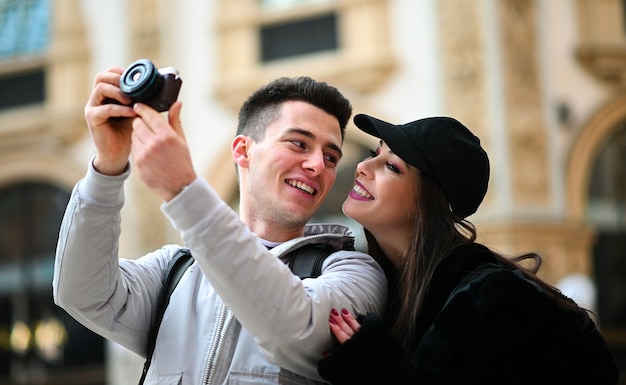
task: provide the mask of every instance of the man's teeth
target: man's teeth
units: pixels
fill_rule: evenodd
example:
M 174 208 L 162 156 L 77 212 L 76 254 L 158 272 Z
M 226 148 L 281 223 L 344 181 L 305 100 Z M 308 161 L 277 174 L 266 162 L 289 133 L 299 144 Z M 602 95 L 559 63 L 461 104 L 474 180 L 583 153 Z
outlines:
M 292 186 L 304 191 L 310 194 L 314 194 L 315 190 L 314 188 L 300 181 L 288 180 L 288 183 Z
M 368 192 L 358 185 L 356 185 L 353 187 L 353 191 L 354 191 L 359 195 L 365 198 L 369 199 L 373 199 L 373 196 Z

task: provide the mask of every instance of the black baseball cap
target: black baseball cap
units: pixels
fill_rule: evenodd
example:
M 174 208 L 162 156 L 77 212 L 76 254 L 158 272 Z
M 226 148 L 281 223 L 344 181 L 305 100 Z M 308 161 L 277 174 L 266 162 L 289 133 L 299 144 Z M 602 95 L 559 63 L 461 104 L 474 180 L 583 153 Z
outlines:
M 442 188 L 450 203 L 451 210 L 456 216 L 464 218 L 476 212 L 487 191 L 490 169 L 488 156 L 480 144 L 479 138 L 460 122 L 450 117 L 429 117 L 401 125 L 395 125 L 364 114 L 359 114 L 354 117 L 354 123 L 359 129 L 384 141 L 392 151 L 409 164 L 436 179 Z

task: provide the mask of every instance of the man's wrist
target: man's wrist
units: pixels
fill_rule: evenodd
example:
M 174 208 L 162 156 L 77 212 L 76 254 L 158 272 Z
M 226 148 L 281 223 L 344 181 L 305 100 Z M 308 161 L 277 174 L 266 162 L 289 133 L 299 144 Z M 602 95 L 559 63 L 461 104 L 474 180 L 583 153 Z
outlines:
M 92 161 L 92 166 L 95 171 L 100 174 L 107 176 L 116 176 L 120 175 L 124 173 L 128 170 L 130 164 L 128 160 L 116 162 L 106 162 L 101 159 L 96 155 Z
M 100 173 L 94 166 L 92 157 L 85 178 L 79 183 L 78 188 L 80 196 L 88 202 L 97 205 L 107 207 L 113 207 L 122 204 L 124 200 L 123 189 L 123 185 L 130 173 L 130 165 L 128 165 L 125 171 L 118 175 L 111 176 Z

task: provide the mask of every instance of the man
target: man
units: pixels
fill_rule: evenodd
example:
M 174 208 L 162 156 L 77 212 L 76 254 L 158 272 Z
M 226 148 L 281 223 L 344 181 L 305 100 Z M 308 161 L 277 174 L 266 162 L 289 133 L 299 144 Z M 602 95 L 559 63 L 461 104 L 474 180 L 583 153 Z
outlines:
M 349 102 L 332 86 L 308 78 L 278 79 L 252 94 L 240 110 L 238 131 L 231 148 L 240 181 L 240 211 L 239 218 L 217 195 L 205 180 L 196 176 L 180 119 L 181 102 L 176 102 L 170 108 L 167 120 L 149 106 L 132 103 L 118 88 L 122 68 L 114 68 L 98 74 L 84 113 L 97 151 L 83 180 L 74 188 L 60 232 L 53 285 L 55 302 L 87 327 L 141 355 L 146 356 L 148 334 L 154 319 L 165 267 L 181 246 L 167 245 L 136 260 L 119 259 L 120 211 L 124 202 L 123 185 L 130 172 L 129 154 L 142 181 L 164 201 L 162 211 L 179 231 L 195 260 L 174 291 L 160 328 L 146 384 L 309 383 L 319 379 L 316 362 L 333 344 L 328 325 L 329 310 L 343 307 L 356 314 L 381 313 L 386 304 L 386 282 L 382 271 L 367 254 L 344 250 L 333 253 L 325 260 L 320 278 L 300 280 L 279 257 L 303 244 L 324 241 L 337 245 L 351 241 L 349 230 L 337 225 L 306 225 L 334 184 L 345 128 L 352 111 Z

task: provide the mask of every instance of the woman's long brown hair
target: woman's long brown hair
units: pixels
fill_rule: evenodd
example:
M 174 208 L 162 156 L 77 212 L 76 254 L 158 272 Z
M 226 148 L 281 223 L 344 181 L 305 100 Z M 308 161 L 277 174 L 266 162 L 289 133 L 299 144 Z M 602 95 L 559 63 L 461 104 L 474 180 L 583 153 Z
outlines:
M 448 200 L 436 180 L 418 170 L 417 187 L 417 207 L 413 229 L 412 241 L 400 265 L 395 268 L 388 260 L 373 236 L 366 228 L 364 230 L 370 254 L 380 263 L 387 275 L 389 283 L 389 305 L 387 313 L 387 322 L 396 338 L 402 342 L 407 352 L 413 351 L 417 345 L 416 326 L 419 313 L 430 286 L 435 269 L 446 256 L 455 248 L 461 245 L 476 241 L 476 229 L 472 223 L 456 216 L 450 210 Z M 493 253 L 500 263 L 512 269 L 520 269 L 526 277 L 538 283 L 562 307 L 574 310 L 578 315 L 585 328 L 589 327 L 590 320 L 583 309 L 579 308 L 574 302 L 566 298 L 555 288 L 545 283 L 535 275 L 540 263 L 540 257 L 533 253 L 525 254 L 512 259 Z M 534 259 L 536 264 L 534 268 L 526 268 L 518 263 L 529 258 Z

